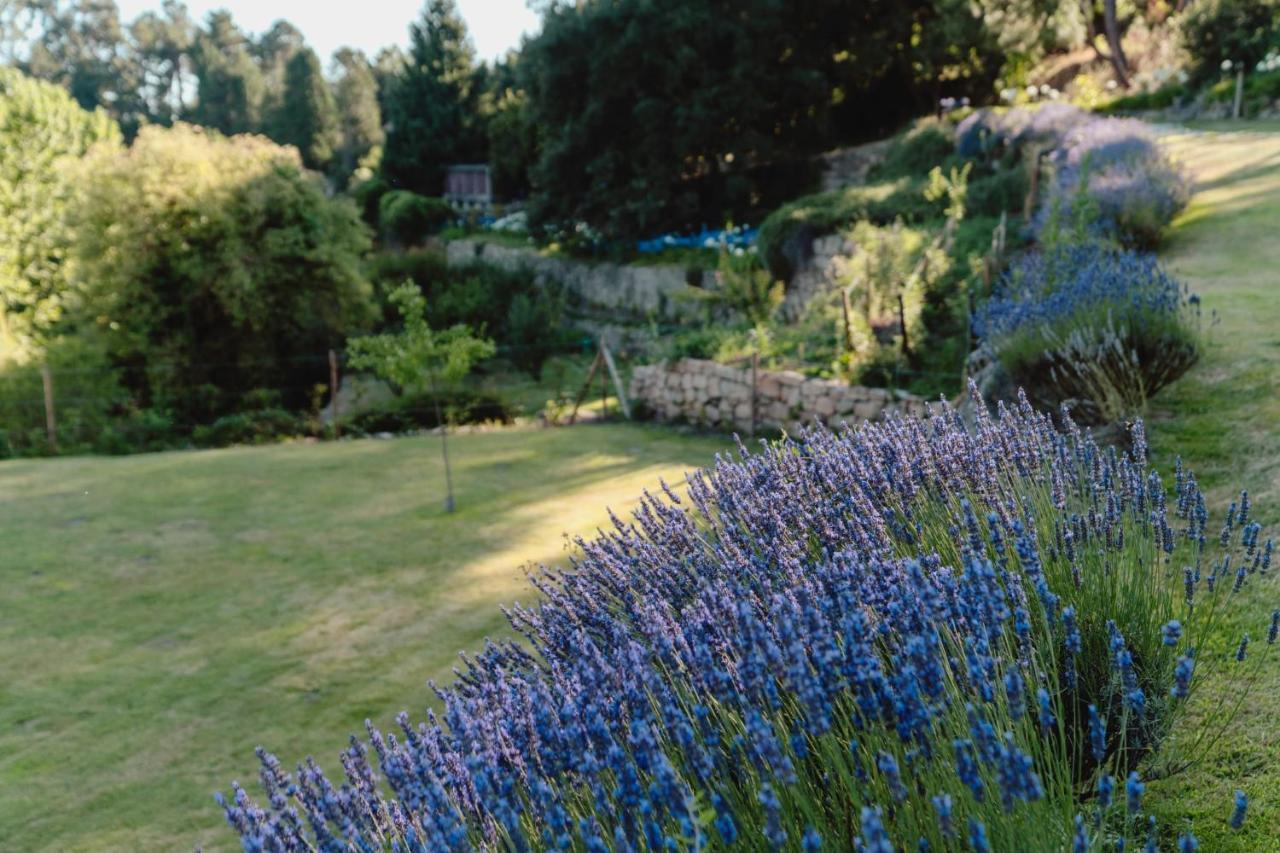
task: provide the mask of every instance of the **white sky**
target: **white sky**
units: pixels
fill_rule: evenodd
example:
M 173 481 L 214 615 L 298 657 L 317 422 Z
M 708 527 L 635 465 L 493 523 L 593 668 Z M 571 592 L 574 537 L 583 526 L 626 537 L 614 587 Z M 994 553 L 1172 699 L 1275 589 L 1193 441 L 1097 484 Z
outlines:
M 356 0 L 350 3 L 331 0 L 184 0 L 194 20 L 203 21 L 208 12 L 220 8 L 229 9 L 240 28 L 255 34 L 265 31 L 278 19 L 286 19 L 299 29 L 325 63 L 338 47 L 347 46 L 361 49 L 372 58 L 379 48 L 393 44 L 407 46 L 409 24 L 419 16 L 425 0 Z M 522 34 L 535 32 L 539 24 L 537 16 L 525 6 L 525 0 L 456 0 L 466 22 L 480 59 L 495 59 L 518 45 Z M 160 11 L 161 0 L 117 0 L 122 20 L 126 24 L 143 11 Z

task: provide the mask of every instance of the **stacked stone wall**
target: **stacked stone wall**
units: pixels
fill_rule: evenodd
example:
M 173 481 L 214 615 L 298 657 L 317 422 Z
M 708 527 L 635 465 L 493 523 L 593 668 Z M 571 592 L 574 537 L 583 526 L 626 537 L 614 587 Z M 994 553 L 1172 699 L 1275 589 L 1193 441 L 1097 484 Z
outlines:
M 922 414 L 926 408 L 924 399 L 903 392 L 849 385 L 837 381 L 809 378 L 791 371 L 755 371 L 753 394 L 752 367 L 738 367 L 705 360 L 684 359 L 637 367 L 632 374 L 631 396 L 658 419 L 681 421 L 744 432 L 751 430 L 753 410 L 757 430 L 795 429 L 803 424 L 829 424 L 882 419 L 887 413 Z

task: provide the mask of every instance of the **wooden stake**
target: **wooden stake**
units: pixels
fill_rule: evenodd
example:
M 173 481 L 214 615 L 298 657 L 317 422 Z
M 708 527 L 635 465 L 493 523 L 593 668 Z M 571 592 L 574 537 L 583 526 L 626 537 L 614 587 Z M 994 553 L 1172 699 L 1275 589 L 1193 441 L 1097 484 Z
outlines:
M 333 431 L 335 440 L 340 438 L 339 401 L 338 361 L 335 351 L 330 349 L 328 353 L 329 361 L 329 372 Z
M 56 454 L 58 450 L 57 432 L 54 401 L 52 375 L 49 367 L 46 363 L 41 369 L 48 444 L 51 451 Z
M 905 308 L 903 296 L 900 292 L 897 297 L 899 319 L 901 330 L 903 355 L 910 360 L 911 354 L 907 326 L 905 319 Z
M 1040 175 L 1040 154 L 1039 150 L 1033 150 L 1028 160 L 1030 171 L 1028 192 L 1025 200 L 1023 217 L 1025 221 L 1030 221 L 1034 211 L 1037 198 Z
M 576 422 L 576 418 L 579 408 L 590 388 L 596 372 L 602 360 L 602 357 L 598 349 L 596 355 L 590 366 L 588 374 L 575 400 L 574 406 L 568 423 L 572 425 Z
M 609 374 L 613 381 L 617 393 L 620 409 L 627 420 L 631 420 L 631 414 L 629 404 L 613 358 L 608 348 L 602 341 L 600 347 L 600 351 Z
M 446 513 L 453 513 L 456 507 L 452 485 L 451 468 L 447 444 L 447 424 L 440 403 L 440 396 L 434 372 L 431 377 L 431 387 L 442 443 L 442 456 L 444 465 L 446 484 L 446 496 L 444 507 Z
M 855 345 L 852 327 L 852 312 L 851 301 L 849 295 L 848 288 L 844 288 L 841 292 L 845 344 L 846 352 L 851 353 L 855 352 Z
M 1242 67 L 1238 72 L 1236 82 L 1233 109 L 1233 118 L 1237 119 L 1241 118 L 1244 80 L 1244 71 Z
M 752 354 L 751 369 L 751 419 L 749 436 L 754 438 L 757 431 L 758 420 L 757 403 L 758 391 L 759 351 L 758 347 Z

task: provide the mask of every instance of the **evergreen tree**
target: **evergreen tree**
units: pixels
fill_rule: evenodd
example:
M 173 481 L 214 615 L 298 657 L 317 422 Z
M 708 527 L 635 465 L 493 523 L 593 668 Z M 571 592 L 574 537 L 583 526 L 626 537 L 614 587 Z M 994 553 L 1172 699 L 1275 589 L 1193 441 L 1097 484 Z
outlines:
M 316 54 L 309 47 L 296 50 L 286 65 L 282 101 L 273 122 L 274 130 L 273 136 L 277 142 L 295 146 L 301 153 L 304 165 L 314 170 L 324 170 L 330 163 L 340 142 L 337 114 L 332 93 L 324 77 Z
M 229 12 L 221 10 L 211 13 L 197 36 L 192 56 L 193 69 L 197 80 L 197 101 L 190 117 L 195 123 L 216 129 L 225 134 L 254 132 L 260 129 L 261 109 L 264 92 L 264 81 L 260 70 L 249 50 L 248 38 L 237 28 Z
M 334 55 L 337 76 L 335 87 L 335 95 L 340 140 L 335 165 L 339 179 L 343 184 L 370 155 L 378 156 L 385 139 L 378 96 L 378 85 L 368 61 L 362 52 L 344 47 Z
M 140 94 L 150 121 L 167 125 L 172 124 L 186 107 L 185 74 L 189 69 L 189 53 L 194 42 L 195 27 L 184 5 L 176 0 L 165 0 L 162 14 L 146 11 L 131 23 L 129 28 L 133 54 L 139 70 L 141 90 Z
M 261 109 L 263 120 L 262 131 L 275 140 L 283 142 L 278 122 L 286 103 L 287 68 L 290 61 L 306 47 L 304 35 L 293 24 L 279 19 L 249 48 L 262 73 L 263 83 L 263 99 Z
M 396 186 L 429 195 L 438 195 L 442 192 L 444 168 L 448 164 L 482 159 L 483 150 L 475 132 L 471 84 L 474 62 L 474 52 L 463 21 L 453 0 L 428 0 L 420 20 L 410 27 L 411 49 L 403 75 L 395 83 L 389 98 L 389 127 L 382 166 L 384 174 Z

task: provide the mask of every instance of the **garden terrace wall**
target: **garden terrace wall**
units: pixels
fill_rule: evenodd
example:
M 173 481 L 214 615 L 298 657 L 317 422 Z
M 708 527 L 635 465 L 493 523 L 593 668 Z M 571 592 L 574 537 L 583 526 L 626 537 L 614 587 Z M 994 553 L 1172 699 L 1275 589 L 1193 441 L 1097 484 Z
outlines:
M 800 318 L 808 304 L 816 298 L 835 291 L 846 282 L 847 274 L 843 268 L 842 260 L 856 252 L 856 245 L 842 233 L 833 233 L 818 237 L 812 241 L 810 253 L 804 263 L 798 267 L 787 285 L 785 298 L 781 308 L 782 317 L 793 321 Z
M 533 273 L 538 283 L 557 282 L 564 287 L 569 307 L 575 314 L 607 319 L 613 322 L 647 322 L 651 320 L 678 323 L 699 322 L 706 318 L 706 304 L 680 296 L 689 289 L 691 273 L 686 267 L 674 265 L 658 265 L 646 266 L 598 263 L 544 256 L 535 249 L 501 245 L 480 240 L 462 239 L 449 241 L 446 246 L 446 261 L 451 267 L 480 262 L 509 271 L 527 270 Z M 714 285 L 714 272 L 697 272 L 699 286 L 710 287 Z
M 659 419 L 684 421 L 707 426 L 749 431 L 752 426 L 753 395 L 751 366 L 737 367 L 706 360 L 685 359 L 636 367 L 632 373 L 631 395 Z M 922 398 L 903 392 L 849 385 L 836 381 L 808 378 L 794 371 L 756 371 L 754 393 L 755 427 L 760 430 L 794 429 L 803 424 L 836 425 L 843 421 L 877 420 L 891 412 L 910 415 L 923 414 L 927 405 Z

